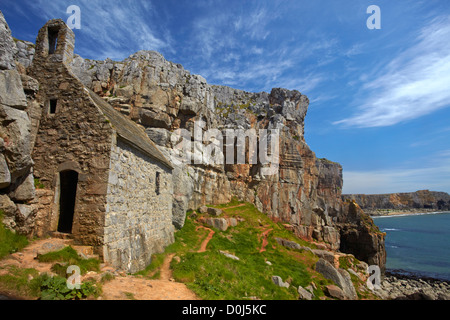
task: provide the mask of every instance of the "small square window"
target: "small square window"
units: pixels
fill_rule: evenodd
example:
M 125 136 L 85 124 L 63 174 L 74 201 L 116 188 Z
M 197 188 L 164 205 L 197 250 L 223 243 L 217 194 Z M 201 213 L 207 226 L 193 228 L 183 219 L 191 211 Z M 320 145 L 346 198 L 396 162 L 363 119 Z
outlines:
M 56 113 L 57 105 L 57 100 L 55 99 L 51 99 L 49 102 L 49 114 L 54 114 Z

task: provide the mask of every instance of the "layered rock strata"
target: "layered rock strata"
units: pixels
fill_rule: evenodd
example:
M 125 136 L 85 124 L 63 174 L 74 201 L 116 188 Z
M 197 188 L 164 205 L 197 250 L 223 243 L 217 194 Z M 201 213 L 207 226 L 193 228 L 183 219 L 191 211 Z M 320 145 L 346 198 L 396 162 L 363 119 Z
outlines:
M 101 96 L 117 110 L 145 129 L 147 134 L 174 165 L 173 176 L 173 224 L 178 228 L 183 227 L 186 210 L 195 209 L 206 204 L 223 204 L 235 197 L 252 203 L 275 220 L 282 221 L 301 238 L 323 242 L 331 249 L 352 253 L 359 259 L 384 266 L 384 237 L 364 214 L 341 200 L 342 168 L 339 164 L 323 159 L 318 159 L 305 142 L 304 123 L 309 103 L 308 98 L 300 92 L 277 88 L 270 92 L 252 93 L 223 86 L 209 85 L 203 77 L 192 74 L 180 65 L 168 61 L 159 53 L 152 51 L 140 51 L 121 62 L 86 60 L 78 56 L 63 57 L 71 66 L 71 70 L 83 84 Z M 3 136 L 11 138 L 10 132 L 21 132 L 15 146 L 21 145 L 17 152 L 7 149 L 7 144 L 0 141 L 0 151 L 5 159 L 0 158 L 1 195 L 6 208 L 12 208 L 11 228 L 16 221 L 27 220 L 23 213 L 18 219 L 16 202 L 31 200 L 39 210 L 44 210 L 49 196 L 43 191 L 38 190 L 38 202 L 33 196 L 31 151 L 33 147 L 42 107 L 32 100 L 40 84 L 24 74 L 26 66 L 35 53 L 31 45 L 16 44 L 10 35 L 6 22 L 2 19 L 1 37 L 0 68 L 8 88 L 16 88 L 15 94 L 2 93 L 1 110 Z M 242 164 L 232 161 L 204 161 L 208 150 L 223 151 L 228 147 L 234 151 L 234 157 L 241 150 L 246 157 Z M 189 134 L 191 143 L 185 151 L 192 161 L 180 161 L 180 132 Z M 257 147 L 252 151 L 249 143 L 253 132 L 256 136 Z M 35 224 L 39 223 L 34 211 L 24 210 Z M 16 64 L 23 65 L 20 76 L 13 71 Z M 262 144 L 270 146 L 265 154 L 260 152 Z M 246 135 L 251 136 L 246 143 L 239 139 Z M 279 158 L 274 157 L 275 147 L 279 147 Z M 27 188 L 17 191 L 21 185 L 29 186 L 27 196 Z M 256 161 L 250 161 L 250 157 L 256 154 Z M 15 155 L 15 159 L 7 160 L 9 155 Z M 202 139 L 194 141 L 197 133 Z M 15 124 L 18 128 L 7 129 Z M 265 157 L 269 162 L 261 161 Z M 10 101 L 14 95 L 17 99 Z
M 117 62 L 108 59 L 104 61 L 85 60 L 78 56 L 73 59 L 72 70 L 83 83 L 105 99 L 119 111 L 144 127 L 149 136 L 176 165 L 174 170 L 173 221 L 177 228 L 183 227 L 186 209 L 196 209 L 205 204 L 221 204 L 230 201 L 232 197 L 251 202 L 274 219 L 290 224 L 293 231 L 301 238 L 326 242 L 330 249 L 347 251 L 364 260 L 378 263 L 383 269 L 385 260 L 384 245 L 384 235 L 373 227 L 367 228 L 359 220 L 359 215 L 350 218 L 349 205 L 341 201 L 342 177 L 342 166 L 326 159 L 318 159 L 308 146 L 304 137 L 304 122 L 310 100 L 300 92 L 277 88 L 269 92 L 252 93 L 223 86 L 209 85 L 203 77 L 192 74 L 180 65 L 168 61 L 159 53 L 152 51 L 139 51 L 123 61 Z M 268 135 L 278 129 L 279 137 L 279 164 L 273 174 L 265 175 L 264 171 L 269 165 L 250 161 L 252 154 L 248 140 L 245 148 L 245 163 L 228 162 L 228 158 L 222 162 L 208 163 L 204 158 L 206 147 L 220 140 L 218 146 L 224 150 L 232 144 L 237 154 L 240 146 L 239 135 L 248 135 L 253 131 L 261 142 L 261 130 L 267 130 Z M 196 136 L 196 126 L 201 122 L 200 139 L 190 144 L 186 153 L 192 157 L 190 162 L 177 161 L 180 138 L 179 131 L 184 130 L 193 140 Z M 222 139 L 216 139 L 205 138 L 207 134 L 216 129 Z M 350 229 L 359 231 L 349 237 Z M 229 133 L 230 129 L 235 136 L 229 140 Z M 347 245 L 347 241 L 355 242 Z
M 371 195 L 361 194 L 354 194 L 342 195 L 343 199 L 348 199 L 353 200 L 366 212 L 372 215 L 382 215 L 391 212 L 413 212 L 436 211 L 450 211 L 450 197 L 449 193 L 424 190 L 408 193 L 376 194 Z

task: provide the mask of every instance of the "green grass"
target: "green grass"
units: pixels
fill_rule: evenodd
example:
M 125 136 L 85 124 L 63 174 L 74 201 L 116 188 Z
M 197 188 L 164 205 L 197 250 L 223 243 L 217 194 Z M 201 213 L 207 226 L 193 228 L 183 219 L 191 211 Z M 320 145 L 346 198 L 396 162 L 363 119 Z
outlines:
M 139 274 L 146 275 L 154 273 L 162 263 L 166 254 L 175 253 L 180 258 L 179 262 L 174 259 L 171 264 L 174 280 L 184 283 L 202 299 L 211 300 L 240 300 L 254 297 L 265 300 L 294 300 L 298 299 L 297 287 L 301 286 L 305 287 L 314 282 L 319 286 L 323 283 L 331 283 L 311 270 L 318 258 L 307 251 L 301 252 L 287 249 L 277 244 L 275 237 L 280 237 L 295 241 L 304 246 L 313 246 L 307 242 L 297 238 L 280 223 L 275 223 L 268 217 L 257 210 L 253 205 L 234 200 L 228 204 L 214 207 L 224 209 L 224 216 L 244 219 L 235 227 L 230 227 L 224 232 L 214 229 L 215 233 L 208 245 L 206 252 L 201 253 L 197 252 L 203 239 L 208 235 L 209 231 L 195 228 L 202 225 L 197 219 L 202 216 L 199 212 L 196 221 L 189 218 L 191 212 L 188 212 L 184 228 L 175 233 L 175 242 L 167 248 L 164 254 L 154 255 L 152 264 Z M 260 253 L 261 243 L 261 233 L 267 229 L 273 229 L 268 235 L 268 244 L 265 252 Z M 279 276 L 290 284 L 290 288 L 282 288 L 275 285 L 272 281 L 272 276 Z M 239 261 L 228 258 L 219 252 L 221 249 L 239 257 Z M 323 296 L 323 291 L 319 288 L 316 292 L 317 296 Z M 225 209 L 234 206 L 240 206 L 235 208 Z M 265 262 L 270 260 L 271 266 Z
M 28 245 L 28 241 L 26 237 L 19 234 L 13 232 L 4 226 L 3 222 L 3 218 L 4 212 L 0 209 L 0 259 L 12 253 L 19 251 Z
M 15 266 L 8 266 L 8 273 L 0 276 L 0 290 L 27 299 L 56 300 L 65 300 L 84 299 L 91 296 L 98 297 L 101 292 L 101 286 L 91 281 L 86 281 L 82 283 L 80 289 L 70 289 L 67 287 L 66 278 L 58 276 L 51 277 L 45 273 L 41 274 L 36 270 L 31 268 L 25 269 L 19 268 Z
M 7 266 L 8 273 L 0 276 L 0 290 L 4 292 L 13 292 L 15 295 L 23 297 L 38 297 L 40 292 L 40 288 L 41 282 L 39 277 L 39 273 L 37 270 L 29 268 L 30 269 L 22 269 L 15 266 Z
M 94 258 L 86 259 L 81 258 L 75 250 L 70 246 L 68 246 L 63 249 L 38 256 L 38 260 L 41 262 L 60 262 L 63 264 L 57 263 L 52 266 L 52 271 L 59 275 L 64 276 L 68 266 L 73 265 L 77 265 L 80 269 L 82 275 L 89 271 L 100 271 L 100 261 Z
M 40 181 L 38 178 L 34 178 L 34 185 L 36 189 L 45 189 L 45 185 L 41 182 Z

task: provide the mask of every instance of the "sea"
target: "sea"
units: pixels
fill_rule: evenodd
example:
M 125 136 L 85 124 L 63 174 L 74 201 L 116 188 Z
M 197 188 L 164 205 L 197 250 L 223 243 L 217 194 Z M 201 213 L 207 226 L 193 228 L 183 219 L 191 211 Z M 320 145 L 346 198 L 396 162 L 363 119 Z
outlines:
M 446 281 L 450 281 L 450 212 L 441 212 L 439 213 L 422 213 L 403 215 L 372 217 L 375 223 L 382 232 L 386 232 L 385 246 L 387 255 L 386 270 L 392 273 L 408 276 L 427 278 L 432 278 Z

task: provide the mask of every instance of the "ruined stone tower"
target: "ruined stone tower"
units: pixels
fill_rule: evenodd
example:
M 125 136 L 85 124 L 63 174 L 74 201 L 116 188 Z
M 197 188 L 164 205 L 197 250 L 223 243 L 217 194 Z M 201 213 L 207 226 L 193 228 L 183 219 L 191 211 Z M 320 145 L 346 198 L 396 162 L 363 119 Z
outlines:
M 54 63 L 64 63 L 70 70 L 70 65 L 73 59 L 74 48 L 75 44 L 75 36 L 72 30 L 60 19 L 55 19 L 47 22 L 45 26 L 40 29 L 36 42 L 36 48 L 34 60 L 40 63 L 46 61 Z
M 96 253 L 113 266 L 132 272 L 145 268 L 150 262 L 152 254 L 160 252 L 173 241 L 172 210 L 172 166 L 141 128 L 118 112 L 101 98 L 84 86 L 70 69 L 74 48 L 74 34 L 63 21 L 58 19 L 49 21 L 39 32 L 36 43 L 36 52 L 29 74 L 40 82 L 40 89 L 37 98 L 43 108 L 33 152 L 35 177 L 51 192 L 51 204 L 43 204 L 36 218 L 37 235 L 52 234 L 70 236 L 78 244 L 93 246 Z

